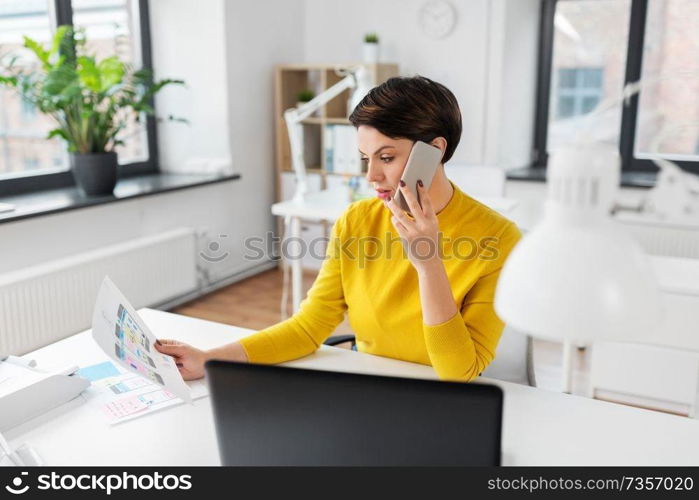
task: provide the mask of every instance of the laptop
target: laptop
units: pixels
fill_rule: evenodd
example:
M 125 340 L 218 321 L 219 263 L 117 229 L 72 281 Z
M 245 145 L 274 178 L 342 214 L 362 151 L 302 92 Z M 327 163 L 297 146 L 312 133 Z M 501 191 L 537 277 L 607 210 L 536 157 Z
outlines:
M 503 395 L 500 387 L 479 383 L 457 383 L 311 370 L 256 364 L 210 361 L 205 364 L 212 403 L 221 461 L 226 466 L 489 466 L 500 465 Z

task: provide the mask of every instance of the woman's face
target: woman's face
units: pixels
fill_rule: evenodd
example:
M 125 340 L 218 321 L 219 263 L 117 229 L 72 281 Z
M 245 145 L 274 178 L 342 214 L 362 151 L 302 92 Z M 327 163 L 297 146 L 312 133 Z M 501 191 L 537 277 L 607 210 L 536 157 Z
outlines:
M 362 161 L 367 167 L 366 179 L 376 189 L 378 198 L 385 199 L 394 196 L 414 142 L 405 138 L 395 139 L 385 136 L 376 129 L 365 125 L 359 125 L 357 132 L 359 150 L 361 154 Z

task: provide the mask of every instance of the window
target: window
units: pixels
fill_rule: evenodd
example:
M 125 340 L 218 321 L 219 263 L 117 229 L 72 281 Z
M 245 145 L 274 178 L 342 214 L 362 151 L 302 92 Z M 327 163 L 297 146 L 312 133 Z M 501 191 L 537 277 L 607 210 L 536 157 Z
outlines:
M 589 113 L 597 106 L 602 96 L 602 86 L 603 68 L 558 68 L 558 82 L 556 96 L 556 119 L 565 119 Z
M 634 153 L 636 158 L 648 158 L 650 152 L 658 152 L 670 159 L 691 162 L 699 161 L 699 3 L 695 0 L 649 0 L 642 57 L 641 77 L 646 80 L 661 79 L 646 86 L 638 101 L 638 109 Z
M 539 76 L 534 145 L 534 165 L 544 167 L 547 161 L 548 151 L 572 142 L 583 131 L 592 139 L 618 145 L 622 158 L 622 169 L 632 171 L 657 171 L 650 159 L 652 155 L 659 155 L 677 162 L 681 167 L 699 173 L 699 29 L 699 3 L 695 0 L 543 0 L 539 49 Z M 619 97 L 624 85 L 640 78 L 644 81 L 640 94 L 629 100 L 628 106 L 620 104 L 600 113 L 591 115 L 602 101 Z
M 45 140 L 47 133 L 52 127 L 51 120 L 33 110 L 33 106 L 24 100 L 11 89 L 0 87 L 0 177 L 20 175 L 28 170 L 37 171 L 37 162 L 52 170 L 67 168 L 67 155 L 63 153 L 64 147 L 58 139 Z M 18 64 L 29 64 L 30 55 L 23 47 L 23 35 L 27 35 L 46 45 L 52 36 L 49 4 L 47 0 L 0 0 L 0 58 L 7 58 L 15 54 L 18 58 Z M 61 163 L 56 166 L 49 160 L 54 157 L 61 157 Z
M 21 116 L 24 121 L 28 121 L 36 118 L 37 113 L 38 111 L 33 103 L 26 99 L 21 99 Z
M 24 161 L 24 168 L 27 170 L 33 170 L 37 168 L 38 168 L 39 163 L 39 159 L 35 157 L 29 157 L 25 156 Z
M 70 24 L 85 29 L 90 49 L 99 58 L 116 55 L 136 67 L 150 67 L 150 42 L 147 0 L 0 0 L 0 62 L 16 55 L 19 64 L 28 64 L 33 60 L 23 46 L 23 36 L 27 35 L 46 45 L 59 25 Z M 51 121 L 10 89 L 0 87 L 0 196 L 16 194 L 24 191 L 62 187 L 73 185 L 65 144 L 59 139 L 46 139 L 47 131 L 54 127 Z M 155 119 L 148 117 L 139 120 L 131 119 L 122 136 L 126 144 L 117 148 L 122 175 L 157 172 L 157 151 L 155 145 Z

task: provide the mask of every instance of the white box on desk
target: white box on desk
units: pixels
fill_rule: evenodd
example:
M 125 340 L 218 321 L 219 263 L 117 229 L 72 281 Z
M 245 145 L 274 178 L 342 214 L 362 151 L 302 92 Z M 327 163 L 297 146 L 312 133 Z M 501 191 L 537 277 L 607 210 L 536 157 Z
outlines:
M 76 375 L 68 375 L 66 370 L 45 372 L 26 365 L 9 361 L 1 361 L 0 366 L 0 428 L 0 433 L 5 431 L 42 414 L 75 398 L 90 385 L 89 381 Z

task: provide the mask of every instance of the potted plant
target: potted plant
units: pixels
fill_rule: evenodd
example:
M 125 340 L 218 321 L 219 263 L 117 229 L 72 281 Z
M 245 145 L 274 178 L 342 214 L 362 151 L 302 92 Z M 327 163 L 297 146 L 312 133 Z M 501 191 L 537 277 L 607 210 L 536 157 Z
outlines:
M 297 107 L 312 100 L 315 96 L 315 94 L 312 90 L 308 89 L 300 90 L 297 94 Z
M 124 144 L 121 134 L 132 115 L 138 122 L 143 114 L 153 115 L 154 111 L 151 105 L 153 96 L 167 85 L 185 83 L 180 80 L 166 79 L 154 81 L 151 71 L 145 69 L 135 70 L 115 56 L 98 60 L 87 52 L 84 31 L 74 29 L 70 26 L 59 26 L 49 49 L 28 37 L 24 36 L 24 46 L 36 56 L 37 63 L 30 66 L 16 64 L 16 57 L 7 65 L 8 74 L 0 76 L 0 83 L 15 88 L 23 98 L 55 121 L 56 127 L 49 132 L 48 138 L 59 137 L 66 141 L 70 157 L 71 169 L 77 185 L 88 195 L 103 195 L 112 193 L 117 181 L 117 153 L 113 150 L 116 146 Z
M 372 32 L 373 33 L 367 33 L 364 38 L 363 49 L 363 62 L 373 64 L 378 63 L 379 57 L 379 39 L 377 34 Z
M 309 89 L 303 89 L 297 93 L 297 101 L 296 106 L 297 108 L 306 103 L 312 100 L 315 96 L 314 91 Z M 315 110 L 310 116 L 318 116 L 319 110 Z

